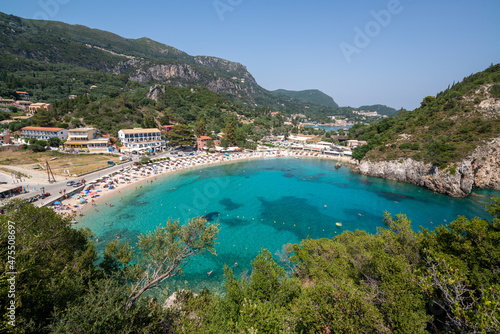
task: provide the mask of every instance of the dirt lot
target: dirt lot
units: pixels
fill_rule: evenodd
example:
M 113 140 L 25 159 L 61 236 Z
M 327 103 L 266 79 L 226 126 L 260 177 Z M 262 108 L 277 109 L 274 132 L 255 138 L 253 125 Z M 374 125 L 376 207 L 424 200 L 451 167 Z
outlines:
M 7 150 L 0 152 L 0 170 L 4 173 L 10 174 L 14 171 L 20 172 L 29 178 L 43 174 L 47 175 L 46 162 L 47 160 L 54 175 L 67 175 L 67 171 L 63 173 L 63 169 L 68 170 L 71 175 L 77 175 L 99 169 L 108 165 L 107 161 L 119 162 L 118 156 L 103 154 L 67 154 L 54 151 L 35 153 L 28 151 L 19 150 L 15 151 Z

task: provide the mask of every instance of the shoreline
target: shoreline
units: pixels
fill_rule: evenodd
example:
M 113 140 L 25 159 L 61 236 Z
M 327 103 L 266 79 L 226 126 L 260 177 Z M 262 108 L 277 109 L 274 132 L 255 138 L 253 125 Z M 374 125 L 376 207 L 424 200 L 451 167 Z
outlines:
M 258 153 L 236 154 L 228 157 L 219 155 L 215 156 L 211 155 L 193 156 L 160 161 L 144 165 L 131 167 L 106 179 L 98 183 L 94 184 L 94 188 L 87 193 L 97 193 L 99 197 L 91 197 L 82 193 L 77 197 L 70 197 L 60 202 L 62 203 L 52 207 L 57 212 L 66 217 L 70 217 L 73 221 L 80 215 L 84 215 L 92 210 L 99 211 L 98 209 L 103 202 L 108 206 L 106 199 L 118 197 L 119 194 L 126 195 L 135 190 L 141 189 L 145 184 L 153 184 L 153 181 L 162 182 L 166 177 L 176 175 L 181 172 L 195 168 L 203 168 L 227 163 L 248 161 L 251 160 L 275 158 L 298 158 L 331 160 L 337 162 L 352 164 L 352 157 L 335 157 L 317 153 L 284 151 L 283 153 L 271 154 L 267 152 Z M 105 186 L 110 183 L 112 179 L 113 190 Z M 84 204 L 79 203 L 81 197 L 87 202 Z M 119 180 L 129 178 L 131 179 L 126 183 Z M 133 189 L 134 185 L 137 189 Z

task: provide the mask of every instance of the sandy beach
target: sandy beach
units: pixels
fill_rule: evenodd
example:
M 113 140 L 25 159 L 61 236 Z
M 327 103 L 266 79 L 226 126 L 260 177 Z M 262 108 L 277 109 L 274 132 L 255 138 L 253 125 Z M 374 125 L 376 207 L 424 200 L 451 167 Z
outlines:
M 109 200 L 112 195 L 125 194 L 134 189 L 140 189 L 145 184 L 158 182 L 158 178 L 191 169 L 195 167 L 208 166 L 246 160 L 284 157 L 329 159 L 338 162 L 350 163 L 352 159 L 349 157 L 341 157 L 302 151 L 275 151 L 271 152 L 238 153 L 227 156 L 216 154 L 183 157 L 149 163 L 148 165 L 134 166 L 128 168 L 124 170 L 100 179 L 96 182 L 91 184 L 87 184 L 84 191 L 67 198 L 60 203 L 52 206 L 54 210 L 64 216 L 76 218 L 89 210 L 93 210 L 98 211 L 100 206 L 105 205 L 114 205 Z

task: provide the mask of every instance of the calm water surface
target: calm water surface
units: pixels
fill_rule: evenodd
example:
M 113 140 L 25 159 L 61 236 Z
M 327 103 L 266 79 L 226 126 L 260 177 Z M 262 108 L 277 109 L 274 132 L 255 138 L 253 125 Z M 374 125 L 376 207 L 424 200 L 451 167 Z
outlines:
M 335 169 L 333 161 L 284 158 L 276 158 L 231 163 L 196 169 L 160 177 L 152 184 L 144 184 L 141 188 L 106 199 L 115 206 L 99 205 L 99 213 L 89 210 L 75 227 L 90 227 L 99 239 L 98 250 L 103 251 L 105 243 L 114 239 L 117 234 L 134 245 L 138 235 L 153 230 L 170 218 L 185 221 L 190 217 L 208 215 L 209 220 L 220 224 L 216 257 L 208 253 L 197 257 L 186 269 L 186 274 L 180 278 L 166 283 L 170 293 L 175 289 L 188 288 L 199 291 L 205 287 L 223 294 L 223 265 L 227 264 L 233 267 L 236 275 L 243 275 L 249 272 L 251 262 L 262 248 L 268 248 L 273 254 L 287 243 L 297 243 L 308 236 L 312 238 L 331 238 L 345 230 L 365 230 L 374 234 L 377 227 L 383 226 L 382 218 L 385 210 L 395 215 L 403 212 L 411 219 L 415 231 L 420 226 L 431 229 L 437 225 L 452 221 L 459 215 L 490 217 L 484 210 L 484 206 L 490 203 L 489 198 L 494 195 L 500 196 L 500 192 L 482 191 L 474 193 L 466 199 L 456 199 L 434 193 L 415 186 L 351 173 L 348 168 Z M 336 226 L 336 222 L 342 222 L 342 227 Z M 212 275 L 206 274 L 213 269 Z

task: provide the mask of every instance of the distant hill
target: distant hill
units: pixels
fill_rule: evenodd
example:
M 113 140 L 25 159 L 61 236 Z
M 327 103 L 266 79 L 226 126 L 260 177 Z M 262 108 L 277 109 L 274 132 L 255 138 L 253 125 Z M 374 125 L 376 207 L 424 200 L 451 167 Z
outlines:
M 0 76 L 9 82 L 7 89 L 0 87 L 0 95 L 16 97 L 15 90 L 29 90 L 35 98 L 49 102 L 66 97 L 70 94 L 83 94 L 91 84 L 99 85 L 99 91 L 104 95 L 109 94 L 116 95 L 128 89 L 122 85 L 130 81 L 145 85 L 166 84 L 178 87 L 198 86 L 207 88 L 232 100 L 236 103 L 254 108 L 259 107 L 268 107 L 286 114 L 303 113 L 314 119 L 318 120 L 330 115 L 348 115 L 348 111 L 338 107 L 332 98 L 318 91 L 312 91 L 295 98 L 269 91 L 258 85 L 255 79 L 242 64 L 211 56 L 192 56 L 171 46 L 157 42 L 145 37 L 137 39 L 128 39 L 109 32 L 78 25 L 72 25 L 61 22 L 33 20 L 0 13 Z
M 429 96 L 424 98 L 420 107 L 412 111 L 406 111 L 392 118 L 385 119 L 367 126 L 354 126 L 350 131 L 357 139 L 368 140 L 371 149 L 365 156 L 372 160 L 387 160 L 412 157 L 410 158 L 439 166 L 455 162 L 466 157 L 477 147 L 484 144 L 490 140 L 500 136 L 500 63 L 480 72 L 472 75 L 433 97 Z
M 391 107 L 385 105 L 377 104 L 375 105 L 367 105 L 361 106 L 357 109 L 361 110 L 370 111 L 375 111 L 382 115 L 386 115 L 391 117 L 396 115 L 400 112 L 397 110 Z
M 434 96 L 428 96 L 423 99 L 420 107 L 374 123 L 368 126 L 356 125 L 350 129 L 350 137 L 368 141 L 368 145 L 357 147 L 353 152 L 353 157 L 361 161 L 358 170 L 363 174 L 377 176 L 411 183 L 429 188 L 433 191 L 457 197 L 467 196 L 471 190 L 487 188 L 500 189 L 500 64 L 492 66 L 481 72 L 472 75 Z
M 298 100 L 331 107 L 337 108 L 338 104 L 334 100 L 333 98 L 319 90 L 314 89 L 310 90 L 294 91 L 279 89 L 271 92 L 282 95 Z

